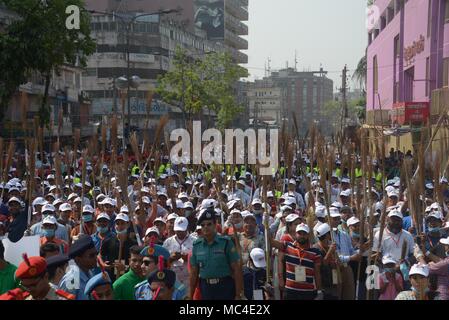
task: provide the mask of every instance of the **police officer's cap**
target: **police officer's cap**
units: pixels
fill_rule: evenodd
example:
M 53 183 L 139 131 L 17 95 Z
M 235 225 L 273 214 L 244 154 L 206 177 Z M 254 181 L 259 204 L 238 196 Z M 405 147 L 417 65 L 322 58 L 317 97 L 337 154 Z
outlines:
M 152 246 L 147 246 L 142 249 L 140 253 L 140 255 L 146 257 L 153 256 L 156 258 L 156 262 L 160 255 L 161 257 L 162 255 L 165 260 L 168 260 L 170 256 L 170 254 L 168 250 L 162 246 L 156 244 Z
M 154 282 L 163 282 L 168 288 L 172 288 L 174 286 L 176 279 L 176 275 L 174 271 L 167 269 L 163 269 L 162 271 L 158 270 L 153 271 L 149 276 L 148 281 L 149 285 L 150 284 Z
M 65 265 L 70 260 L 68 256 L 68 255 L 63 254 L 59 254 L 59 255 L 52 256 L 46 259 L 47 263 L 47 267 L 48 269 L 52 268 L 56 268 Z
M 205 220 L 211 220 L 215 222 L 216 218 L 216 215 L 214 210 L 204 210 L 200 215 L 198 218 L 197 224 L 199 225 Z
M 102 272 L 92 277 L 87 283 L 84 292 L 85 295 L 88 296 L 99 286 L 107 284 L 112 284 L 112 282 L 109 276 L 106 272 Z
M 69 253 L 69 258 L 72 259 L 81 255 L 88 250 L 95 247 L 95 245 L 91 237 L 87 235 L 80 235 L 79 239 L 74 242 L 70 248 Z

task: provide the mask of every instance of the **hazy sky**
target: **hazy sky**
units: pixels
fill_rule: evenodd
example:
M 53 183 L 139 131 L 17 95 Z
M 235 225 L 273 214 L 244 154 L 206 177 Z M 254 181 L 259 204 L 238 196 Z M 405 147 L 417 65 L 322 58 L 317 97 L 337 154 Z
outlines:
M 247 23 L 249 27 L 249 49 L 246 53 L 249 57 L 248 69 L 251 75 L 250 80 L 264 77 L 264 65 L 269 56 L 271 60 L 271 68 L 275 70 L 286 67 L 287 60 L 289 67 L 294 66 L 295 48 L 298 54 L 298 72 L 304 69 L 319 70 L 320 64 L 329 72 L 328 77 L 334 80 L 334 88 L 341 85 L 341 71 L 346 63 L 351 75 L 359 60 L 364 54 L 367 43 L 367 33 L 365 25 L 365 16 L 366 0 L 249 0 L 249 19 Z

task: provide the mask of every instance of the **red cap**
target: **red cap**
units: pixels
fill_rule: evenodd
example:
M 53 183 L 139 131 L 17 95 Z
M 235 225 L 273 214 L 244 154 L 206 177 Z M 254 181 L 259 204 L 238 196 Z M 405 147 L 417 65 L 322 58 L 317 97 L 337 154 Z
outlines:
M 24 261 L 18 267 L 15 274 L 17 279 L 21 279 L 34 278 L 42 274 L 46 270 L 47 266 L 46 260 L 42 257 L 38 256 L 28 258 L 27 254 L 23 254 Z

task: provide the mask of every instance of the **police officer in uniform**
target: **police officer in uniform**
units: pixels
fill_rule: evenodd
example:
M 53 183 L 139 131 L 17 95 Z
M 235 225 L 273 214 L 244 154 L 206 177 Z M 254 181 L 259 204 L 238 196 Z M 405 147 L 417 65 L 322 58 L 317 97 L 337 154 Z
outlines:
M 144 257 L 143 259 L 142 270 L 147 279 L 140 283 L 135 286 L 135 296 L 136 300 L 153 300 L 153 293 L 149 276 L 155 271 L 162 269 L 167 268 L 167 263 L 170 259 L 170 255 L 168 250 L 161 246 L 153 243 L 141 250 L 140 255 Z M 183 284 L 177 281 L 175 275 L 175 280 L 173 285 L 172 296 L 172 300 L 184 300 L 187 293 L 186 288 Z
M 216 216 L 213 208 L 202 210 L 198 219 L 198 223 L 201 227 L 203 237 L 196 240 L 193 244 L 192 255 L 190 259 L 191 274 L 190 277 L 190 293 L 189 297 L 192 298 L 199 280 L 201 295 L 203 300 L 228 300 L 241 299 L 243 295 L 243 280 L 241 267 L 239 262 L 240 258 L 233 241 L 229 237 L 218 235 L 216 229 Z
M 49 284 L 49 276 L 47 270 L 47 261 L 42 257 L 37 256 L 35 257 L 28 257 L 25 253 L 23 256 L 24 261 L 19 266 L 15 274 L 16 278 L 20 280 L 20 285 L 29 295 L 26 296 L 25 300 L 74 300 L 75 296 L 62 290 L 56 289 Z
M 89 279 L 95 275 L 95 269 L 97 266 L 97 251 L 91 236 L 82 234 L 72 245 L 69 252 L 69 258 L 74 260 L 75 263 L 69 266 L 69 269 L 62 279 L 59 285 L 60 288 L 76 295 L 76 300 L 88 300 L 88 297 L 85 295 L 84 290 Z

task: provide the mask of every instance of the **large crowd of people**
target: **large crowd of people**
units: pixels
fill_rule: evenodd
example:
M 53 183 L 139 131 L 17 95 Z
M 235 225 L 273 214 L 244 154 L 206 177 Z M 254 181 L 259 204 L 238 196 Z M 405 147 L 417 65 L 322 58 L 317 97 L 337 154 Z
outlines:
M 442 173 L 436 182 L 434 175 L 426 175 L 422 193 L 413 202 L 403 174 L 404 160 L 414 161 L 417 156 L 393 151 L 383 159 L 369 158 L 370 175 L 359 154 L 351 155 L 353 167 L 337 153 L 332 164 L 332 171 L 324 169 L 308 150 L 296 153 L 289 168 L 283 160 L 272 176 L 258 176 L 255 165 L 193 166 L 171 164 L 168 154 L 161 151 L 155 158 L 144 156 L 141 160 L 147 164 L 143 169 L 129 148 L 128 163 L 83 159 L 81 151 L 73 165 L 68 166 L 66 161 L 55 162 L 55 153 L 36 153 L 34 173 L 29 174 L 25 153 L 16 152 L 5 171 L 7 179 L 0 183 L 0 285 L 0 299 L 11 300 L 230 300 L 237 299 L 260 300 L 449 300 L 448 180 Z M 39 236 L 40 256 L 23 255 L 23 261 L 15 267 L 5 256 L 5 241 L 16 243 L 29 236 Z M 421 221 L 417 221 L 415 211 L 420 213 Z

